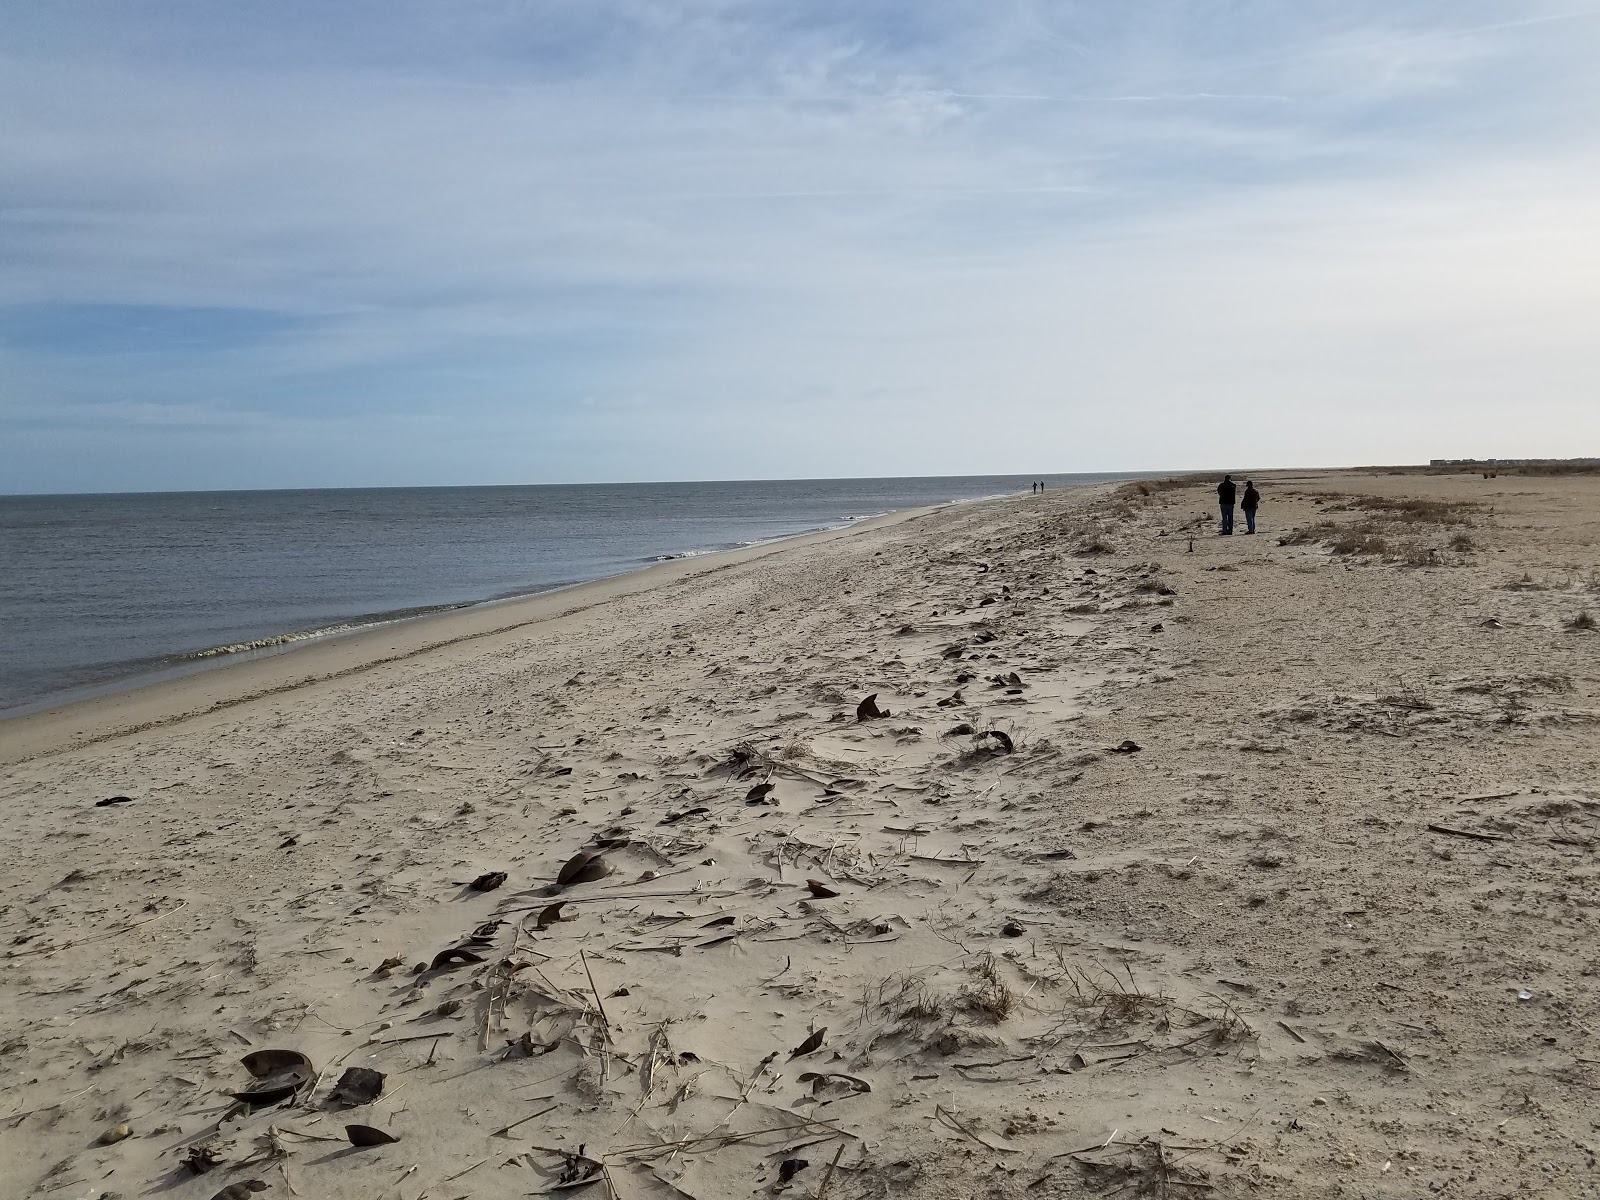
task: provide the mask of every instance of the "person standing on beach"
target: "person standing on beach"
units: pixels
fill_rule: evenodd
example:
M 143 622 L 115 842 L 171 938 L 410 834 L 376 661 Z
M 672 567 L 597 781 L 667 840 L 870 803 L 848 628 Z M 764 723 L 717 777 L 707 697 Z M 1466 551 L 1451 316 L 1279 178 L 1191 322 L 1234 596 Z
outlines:
M 1259 494 L 1252 481 L 1247 481 L 1240 505 L 1246 521 L 1247 527 L 1246 534 L 1255 534 L 1256 513 L 1259 502 Z
M 1220 535 L 1230 536 L 1233 531 L 1236 486 L 1229 475 L 1225 475 L 1224 479 L 1217 488 L 1220 511 Z

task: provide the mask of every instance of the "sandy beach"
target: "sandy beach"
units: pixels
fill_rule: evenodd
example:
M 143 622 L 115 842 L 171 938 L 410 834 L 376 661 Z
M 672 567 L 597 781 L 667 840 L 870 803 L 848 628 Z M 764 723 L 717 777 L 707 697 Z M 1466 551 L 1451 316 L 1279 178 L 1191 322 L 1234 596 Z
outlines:
M 1262 474 L 1262 533 L 1216 538 L 1213 481 L 1109 485 L 942 508 L 403 625 L 2 723 L 0 1168 L 14 1196 L 415 1200 L 565 1194 L 632 1197 L 1467 1197 L 1600 1195 L 1595 851 L 1600 815 L 1600 475 Z

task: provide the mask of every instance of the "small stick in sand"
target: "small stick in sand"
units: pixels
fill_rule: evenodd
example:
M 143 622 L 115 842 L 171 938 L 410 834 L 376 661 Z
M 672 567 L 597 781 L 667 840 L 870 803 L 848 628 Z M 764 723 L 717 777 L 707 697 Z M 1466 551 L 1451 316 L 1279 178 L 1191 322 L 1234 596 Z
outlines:
M 599 992 L 588 964 L 585 952 L 580 947 L 580 957 L 594 997 L 597 1009 L 602 1020 L 604 1033 L 608 1043 L 612 1040 L 609 1019 L 604 1009 Z
M 844 1149 L 842 1141 L 832 1159 L 821 1183 L 817 1195 L 817 1200 L 825 1200 L 826 1195 L 835 1169 Z

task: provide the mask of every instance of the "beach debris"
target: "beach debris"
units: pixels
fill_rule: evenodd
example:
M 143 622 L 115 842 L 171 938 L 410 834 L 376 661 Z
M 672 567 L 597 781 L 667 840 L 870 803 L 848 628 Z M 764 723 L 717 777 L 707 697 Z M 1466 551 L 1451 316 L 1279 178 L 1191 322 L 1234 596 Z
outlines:
M 1009 754 L 1014 751 L 1014 744 L 1010 736 L 1003 731 L 992 729 L 978 735 L 979 742 L 992 737 L 998 745 L 1002 753 Z
M 1439 824 L 1429 824 L 1425 827 L 1430 831 L 1446 835 L 1487 842 L 1514 840 L 1507 835 L 1486 833 L 1456 828 Z
M 578 851 L 562 868 L 557 877 L 556 884 L 560 886 L 596 881 L 610 874 L 612 869 L 599 852 Z
M 795 1175 L 807 1168 L 810 1164 L 807 1160 L 799 1158 L 789 1158 L 779 1163 L 779 1179 L 781 1183 L 789 1183 Z
M 463 1001 L 459 998 L 452 998 L 441 1003 L 430 1011 L 429 1015 L 442 1018 L 451 1016 L 460 1011 L 463 1006 Z
M 541 931 L 546 930 L 552 925 L 562 920 L 561 914 L 566 902 L 562 901 L 551 904 L 541 910 L 536 920 L 536 928 Z
M 131 1136 L 132 1132 L 130 1124 L 121 1123 L 104 1131 L 96 1141 L 101 1145 L 112 1145 Z
M 731 915 L 723 915 L 712 919 L 704 923 L 700 928 L 710 928 L 720 926 L 732 925 L 736 920 L 735 916 Z
M 472 930 L 468 940 L 472 945 L 486 945 L 490 944 L 505 921 L 501 919 L 495 919 L 481 923 Z
M 936 707 L 956 707 L 962 705 L 964 701 L 961 690 L 957 690 L 950 696 L 936 702 Z
M 870 1093 L 872 1089 L 869 1082 L 859 1077 L 839 1072 L 802 1072 L 797 1078 L 797 1082 L 811 1084 L 813 1095 L 832 1088 L 841 1090 L 843 1094 L 859 1094 Z
M 670 813 L 658 823 L 662 825 L 670 825 L 688 817 L 709 813 L 711 810 L 705 806 L 699 806 L 679 812 Z
M 108 807 L 135 802 L 132 797 L 121 795 L 117 795 L 96 802 L 95 807 Z
M 1122 754 L 1130 754 L 1139 752 L 1143 749 L 1140 745 L 1130 739 L 1124 739 L 1123 741 L 1114 746 L 1109 748 L 1110 752 Z
M 352 1145 L 360 1147 L 369 1147 L 397 1143 L 399 1138 L 375 1127 L 361 1124 L 350 1124 L 345 1126 L 346 1137 Z
M 1000 931 L 1004 936 L 1011 937 L 1021 937 L 1026 931 L 1025 926 L 1016 920 L 1012 920 L 1007 922 L 1002 926 Z
M 381 1095 L 384 1087 L 385 1075 L 374 1069 L 356 1066 L 346 1069 L 331 1092 L 330 1099 L 349 1106 L 357 1106 L 370 1103 Z
M 439 952 L 430 963 L 429 969 L 436 970 L 452 968 L 463 965 L 482 962 L 484 958 L 461 946 L 454 946 Z
M 1016 672 L 1012 671 L 1005 674 L 999 674 L 989 677 L 989 681 L 993 687 L 1021 690 L 1025 685 Z
M 396 955 L 387 958 L 381 962 L 375 970 L 375 973 L 384 974 L 399 967 L 403 966 L 406 960 L 404 956 Z
M 941 657 L 947 660 L 954 660 L 962 658 L 966 652 L 966 647 L 960 644 L 956 644 L 948 647 L 942 652 Z
M 863 722 L 869 720 L 887 718 L 892 714 L 886 710 L 880 710 L 876 702 L 878 693 L 873 693 L 862 700 L 858 705 L 856 712 L 857 722 Z
M 298 1051 L 277 1049 L 263 1049 L 246 1054 L 240 1061 L 247 1071 L 258 1082 L 245 1089 L 229 1093 L 236 1099 L 253 1106 L 274 1103 L 290 1097 L 312 1082 L 316 1073 L 309 1058 Z
M 583 1152 L 584 1146 L 580 1145 L 578 1152 L 556 1151 L 563 1158 L 563 1168 L 556 1183 L 546 1190 L 550 1192 L 573 1190 L 584 1187 L 599 1181 L 604 1177 L 604 1166 L 600 1161 L 587 1157 Z
M 840 895 L 838 891 L 818 880 L 808 878 L 806 885 L 812 896 L 820 899 L 834 898 Z
M 791 1051 L 789 1056 L 790 1060 L 812 1054 L 822 1046 L 827 1031 L 824 1027 L 817 1030 Z
M 228 1184 L 212 1197 L 212 1200 L 248 1200 L 252 1194 L 268 1190 L 269 1184 L 259 1179 L 249 1179 Z
M 507 873 L 502 871 L 487 872 L 478 876 L 467 885 L 471 890 L 479 892 L 490 892 L 499 888 L 508 878 Z
M 777 801 L 767 799 L 776 785 L 770 782 L 765 782 L 756 785 L 750 789 L 745 798 L 745 802 L 750 805 L 774 803 Z
M 974 728 L 970 723 L 962 722 L 953 727 L 947 732 L 946 736 L 954 736 L 969 735 L 975 732 Z
M 179 1165 L 192 1175 L 198 1176 L 209 1172 L 224 1161 L 220 1151 L 213 1145 L 197 1145 L 191 1147 Z

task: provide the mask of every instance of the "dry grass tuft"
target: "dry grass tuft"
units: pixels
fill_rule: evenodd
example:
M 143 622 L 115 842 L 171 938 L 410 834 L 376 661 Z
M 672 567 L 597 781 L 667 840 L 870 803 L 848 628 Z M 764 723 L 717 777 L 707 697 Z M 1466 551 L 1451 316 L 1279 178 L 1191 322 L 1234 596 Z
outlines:
M 973 982 L 962 987 L 957 995 L 957 1003 L 962 1010 L 991 1024 L 1000 1024 L 1013 1012 L 1015 996 L 1001 974 L 996 960 L 993 955 L 986 952 L 978 957 L 971 970 L 975 977 Z

